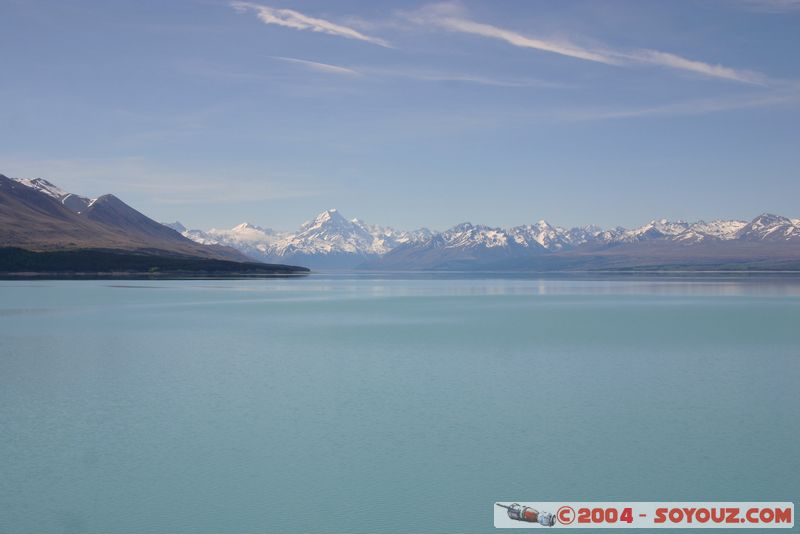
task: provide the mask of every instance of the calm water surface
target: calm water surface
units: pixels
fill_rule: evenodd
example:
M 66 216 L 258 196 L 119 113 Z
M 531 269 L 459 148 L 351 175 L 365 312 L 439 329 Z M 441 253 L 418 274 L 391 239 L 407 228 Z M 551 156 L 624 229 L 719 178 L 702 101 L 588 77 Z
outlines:
M 288 280 L 234 281 L 0 281 L 0 533 L 8 533 L 490 532 L 495 500 L 631 500 L 797 501 L 800 489 L 800 281 L 791 279 L 570 279 L 349 276 L 330 275 Z

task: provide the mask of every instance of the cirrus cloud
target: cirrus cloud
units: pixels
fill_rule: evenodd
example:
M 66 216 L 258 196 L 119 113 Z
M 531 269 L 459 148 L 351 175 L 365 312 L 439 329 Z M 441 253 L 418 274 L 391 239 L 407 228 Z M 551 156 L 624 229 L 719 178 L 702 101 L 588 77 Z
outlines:
M 269 56 L 273 59 L 279 60 L 284 62 L 297 64 L 312 70 L 327 73 L 354 76 L 359 76 L 361 73 L 351 68 L 308 60 L 290 57 L 280 56 Z
M 309 16 L 291 9 L 281 9 L 243 1 L 233 1 L 230 5 L 239 12 L 253 11 L 264 24 L 271 25 L 276 25 L 293 29 L 324 33 L 330 35 L 367 42 L 388 48 L 392 46 L 383 39 L 366 35 L 352 28 L 323 19 Z
M 650 65 L 691 72 L 712 78 L 725 79 L 755 85 L 766 85 L 766 76 L 753 71 L 736 69 L 717 64 L 713 64 L 687 58 L 671 53 L 648 49 L 621 50 L 603 46 L 585 47 L 563 40 L 535 37 L 489 24 L 472 20 L 467 15 L 459 3 L 453 1 L 429 5 L 410 13 L 405 13 L 406 18 L 419 25 L 437 27 L 448 31 L 469 34 L 503 41 L 513 46 L 538 50 L 587 61 L 619 66 Z

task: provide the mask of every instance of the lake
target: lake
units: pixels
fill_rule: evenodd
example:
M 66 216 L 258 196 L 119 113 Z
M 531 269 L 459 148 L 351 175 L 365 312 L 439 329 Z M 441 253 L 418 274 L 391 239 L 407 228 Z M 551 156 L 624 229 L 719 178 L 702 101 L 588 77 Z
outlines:
M 536 278 L 483 275 L 319 275 L 299 279 L 156 281 L 0 281 L 0 534 L 28 533 L 491 532 L 494 501 L 791 501 L 800 494 L 800 279 L 781 277 L 686 277 Z

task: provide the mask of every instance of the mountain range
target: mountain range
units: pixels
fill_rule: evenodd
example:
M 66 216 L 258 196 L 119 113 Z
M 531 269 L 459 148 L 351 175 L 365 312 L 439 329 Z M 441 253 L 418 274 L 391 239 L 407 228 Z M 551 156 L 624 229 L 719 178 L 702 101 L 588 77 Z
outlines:
M 659 219 L 633 229 L 622 228 L 604 229 L 597 226 L 563 228 L 544 221 L 506 229 L 464 222 L 442 232 L 422 228 L 411 231 L 403 231 L 383 226 L 369 225 L 358 219 L 347 219 L 334 208 L 321 213 L 294 232 L 281 232 L 248 223 L 241 224 L 231 229 L 212 229 L 205 231 L 185 228 L 181 223 L 166 224 L 197 243 L 223 245 L 237 249 L 254 259 L 297 263 L 315 268 L 418 270 L 487 269 L 556 270 L 629 269 L 800 269 L 800 220 L 765 213 L 751 220 L 723 220 L 690 222 Z
M 243 223 L 231 229 L 188 230 L 179 222 L 165 224 L 198 243 L 223 245 L 237 249 L 253 258 L 268 261 L 279 258 L 318 268 L 353 268 L 385 255 L 399 246 L 421 241 L 433 236 L 434 232 L 424 228 L 413 231 L 400 231 L 385 227 L 368 225 L 358 219 L 347 220 L 335 208 L 321 213 L 312 220 L 306 222 L 295 232 L 281 232 L 248 223 Z
M 12 179 L 0 174 L 0 271 L 64 268 L 91 270 L 100 265 L 112 270 L 141 269 L 202 270 L 297 270 L 289 265 L 302 265 L 318 269 L 426 270 L 532 270 L 536 271 L 629 270 L 800 270 L 800 220 L 765 213 L 750 220 L 723 220 L 691 222 L 658 219 L 633 229 L 590 226 L 563 228 L 544 221 L 505 229 L 465 222 L 441 232 L 424 228 L 408 231 L 366 223 L 359 219 L 348 219 L 334 209 L 324 211 L 293 232 L 282 232 L 244 222 L 230 229 L 195 230 L 178 223 L 159 224 L 111 194 L 89 198 L 65 191 L 45 179 Z
M 43 179 L 12 179 L 0 174 L 0 272 L 47 271 L 96 271 L 97 264 L 115 271 L 126 271 L 132 268 L 157 271 L 167 269 L 206 271 L 267 271 L 270 267 L 254 260 L 237 249 L 215 244 L 200 244 L 149 218 L 110 194 L 91 199 L 67 192 Z M 276 266 L 277 270 L 294 269 L 287 266 Z

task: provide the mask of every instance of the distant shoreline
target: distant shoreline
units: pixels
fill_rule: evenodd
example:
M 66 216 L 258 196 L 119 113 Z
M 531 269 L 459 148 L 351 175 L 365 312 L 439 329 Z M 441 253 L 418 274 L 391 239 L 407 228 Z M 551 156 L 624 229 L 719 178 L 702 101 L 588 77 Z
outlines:
M 49 251 L 33 251 L 20 248 L 0 248 L 0 278 L 13 279 L 33 278 L 38 279 L 105 279 L 212 278 L 264 278 L 306 275 L 311 271 L 304 267 L 289 265 L 252 262 L 243 262 L 160 253 L 159 251 L 128 251 L 93 249 L 80 249 Z
M 25 281 L 70 280 L 77 281 L 110 280 L 176 281 L 181 280 L 259 280 L 326 277 L 361 279 L 420 279 L 427 280 L 514 279 L 568 281 L 573 280 L 618 282 L 629 281 L 733 281 L 768 282 L 772 280 L 800 280 L 800 271 L 746 271 L 726 270 L 706 271 L 676 270 L 581 271 L 544 271 L 416 270 L 310 270 L 297 272 L 251 273 L 243 272 L 162 272 L 154 273 L 129 271 L 97 272 L 0 272 L 0 281 Z
M 172 273 L 113 272 L 80 273 L 66 272 L 61 273 L 57 272 L 0 272 L 0 280 L 12 281 L 17 280 L 227 280 L 289 278 L 299 278 L 309 276 L 310 272 L 298 272 L 294 273 L 282 272 L 255 274 L 241 273 L 182 273 L 178 272 Z

